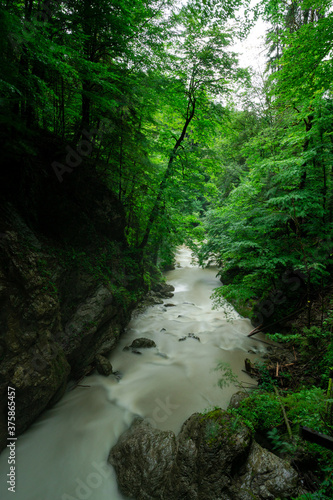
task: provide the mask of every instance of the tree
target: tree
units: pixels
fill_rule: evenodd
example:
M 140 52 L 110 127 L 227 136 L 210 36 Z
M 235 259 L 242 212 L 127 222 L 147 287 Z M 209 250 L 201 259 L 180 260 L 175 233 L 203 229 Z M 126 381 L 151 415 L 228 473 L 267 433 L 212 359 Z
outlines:
M 180 149 L 185 139 L 189 139 L 191 134 L 190 127 L 194 119 L 199 117 L 200 109 L 204 109 L 210 99 L 219 98 L 226 95 L 231 88 L 231 83 L 237 79 L 246 76 L 246 72 L 236 68 L 236 55 L 227 51 L 227 47 L 231 44 L 232 36 L 224 23 L 233 12 L 233 4 L 227 4 L 226 9 L 219 12 L 219 18 L 209 17 L 209 10 L 205 8 L 198 12 L 198 2 L 190 2 L 180 13 L 177 17 L 175 27 L 177 34 L 176 40 L 172 47 L 172 52 L 168 69 L 171 77 L 175 80 L 177 93 L 173 95 L 177 105 L 181 109 L 182 123 L 175 136 L 173 146 L 170 150 L 167 166 L 158 188 L 156 197 L 150 213 L 140 247 L 144 248 L 147 244 L 153 225 L 165 210 L 164 195 L 166 188 L 171 177 L 175 172 Z M 216 13 L 214 2 L 212 2 L 212 11 Z
M 209 238 L 206 250 L 215 254 L 218 261 L 223 265 L 222 278 L 227 285 L 217 292 L 218 300 L 221 295 L 252 307 L 263 302 L 271 290 L 276 288 L 288 269 L 300 272 L 306 285 L 305 297 L 310 307 L 314 291 L 322 285 L 329 273 L 332 224 L 332 181 L 330 164 L 332 159 L 331 122 L 332 117 L 331 80 L 325 76 L 331 72 L 331 14 L 325 16 L 322 9 L 321 15 L 306 17 L 307 23 L 290 30 L 290 18 L 281 33 L 284 49 L 277 65 L 278 70 L 269 77 L 267 121 L 258 121 L 257 133 L 244 142 L 241 151 L 246 164 L 240 171 L 240 177 L 220 206 L 210 213 L 208 219 L 208 230 Z M 285 13 L 283 9 L 275 13 L 275 19 L 282 20 Z M 269 3 L 270 7 L 276 7 L 277 3 Z

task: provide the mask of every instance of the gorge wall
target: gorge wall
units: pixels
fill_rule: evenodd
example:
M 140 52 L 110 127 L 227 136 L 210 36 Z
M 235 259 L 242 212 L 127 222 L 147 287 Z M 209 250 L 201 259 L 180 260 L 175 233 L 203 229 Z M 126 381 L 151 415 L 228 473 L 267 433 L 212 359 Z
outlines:
M 62 395 L 70 378 L 78 379 L 94 369 L 101 355 L 111 352 L 130 316 L 131 311 L 144 289 L 140 257 L 129 250 L 124 236 L 125 222 L 123 207 L 97 175 L 95 168 L 87 162 L 60 183 L 51 168 L 49 158 L 55 158 L 61 149 L 61 144 L 54 144 L 50 138 L 45 138 L 38 150 L 34 147 L 34 153 L 24 156 L 5 150 L 5 162 L 2 167 L 2 175 L 6 174 L 6 185 L 1 187 L 0 238 L 0 396 L 1 405 L 0 450 L 5 447 L 7 435 L 6 407 L 8 386 L 16 388 L 16 435 L 22 433 L 44 409 L 53 405 Z

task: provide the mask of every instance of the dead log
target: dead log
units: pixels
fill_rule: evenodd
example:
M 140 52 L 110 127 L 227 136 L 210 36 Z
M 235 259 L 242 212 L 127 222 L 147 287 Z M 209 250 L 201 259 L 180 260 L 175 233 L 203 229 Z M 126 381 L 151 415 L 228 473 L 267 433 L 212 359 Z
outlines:
M 322 434 L 302 425 L 300 428 L 300 434 L 303 439 L 310 442 L 317 444 L 326 448 L 330 450 L 333 450 L 333 438 L 327 435 Z
M 248 337 L 252 337 L 255 333 L 257 333 L 262 330 L 269 328 L 286 320 L 297 314 L 302 312 L 308 308 L 306 307 L 304 307 L 299 310 L 295 311 L 292 313 L 283 318 L 268 325 L 264 326 L 262 324 L 257 327 L 248 334 Z
M 283 415 L 287 430 L 290 440 L 294 439 L 293 438 L 291 428 L 288 419 L 285 409 L 284 405 L 280 397 L 279 391 L 278 390 L 276 386 L 274 386 L 274 390 L 279 401 Z
M 254 374 L 256 371 L 254 364 L 249 360 L 251 359 L 246 358 L 245 361 L 245 369 L 248 374 Z

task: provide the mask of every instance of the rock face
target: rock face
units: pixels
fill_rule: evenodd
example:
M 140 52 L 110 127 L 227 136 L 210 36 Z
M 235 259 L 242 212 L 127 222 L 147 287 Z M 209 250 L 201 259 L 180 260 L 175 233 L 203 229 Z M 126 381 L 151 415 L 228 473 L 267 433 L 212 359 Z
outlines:
M 8 385 L 16 389 L 16 435 L 22 433 L 44 409 L 52 405 L 63 395 L 69 377 L 79 378 L 96 367 L 106 375 L 111 370 L 98 356 L 108 353 L 114 348 L 136 302 L 133 290 L 143 287 L 138 260 L 132 259 L 124 238 L 125 221 L 122 208 L 109 191 L 94 178 L 87 178 L 83 166 L 76 176 L 69 176 L 66 185 L 61 187 L 55 177 L 49 178 L 47 172 L 43 172 L 39 180 L 42 184 L 29 196 L 22 200 L 30 206 L 18 207 L 7 201 L 2 202 L 0 213 L 0 450 L 5 447 L 7 436 L 6 410 Z M 108 272 L 109 281 L 95 271 L 101 267 Z
M 111 450 L 109 461 L 115 467 L 121 491 L 130 498 L 137 500 L 168 500 L 173 499 L 196 500 L 263 500 L 290 497 L 297 494 L 297 474 L 289 465 L 254 442 L 249 429 L 223 410 L 215 410 L 205 415 L 193 414 L 183 425 L 177 438 L 172 431 L 160 431 L 150 426 L 147 422 L 138 420 L 132 426 L 120 439 L 116 446 Z
M 231 397 L 228 407 L 228 409 L 236 408 L 235 409 L 239 408 L 240 404 L 244 399 L 248 398 L 248 393 L 243 391 L 239 391 L 235 393 Z
M 142 305 L 145 306 L 163 304 L 163 299 L 167 298 L 171 298 L 175 295 L 173 294 L 174 286 L 164 283 L 156 283 L 145 297 Z

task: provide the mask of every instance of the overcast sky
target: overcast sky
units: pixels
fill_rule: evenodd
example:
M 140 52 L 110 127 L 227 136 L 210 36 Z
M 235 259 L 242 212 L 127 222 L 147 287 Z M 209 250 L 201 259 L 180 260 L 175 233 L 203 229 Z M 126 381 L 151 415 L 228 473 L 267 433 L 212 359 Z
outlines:
M 266 23 L 260 19 L 252 29 L 248 37 L 245 41 L 236 43 L 233 49 L 234 51 L 239 53 L 239 60 L 240 66 L 246 67 L 251 66 L 256 70 L 263 72 L 265 68 L 266 58 L 265 54 L 266 54 L 264 43 L 265 31 L 268 27 L 268 23 Z

